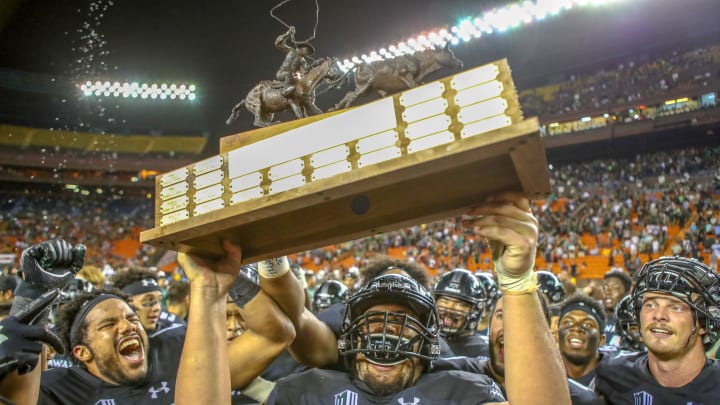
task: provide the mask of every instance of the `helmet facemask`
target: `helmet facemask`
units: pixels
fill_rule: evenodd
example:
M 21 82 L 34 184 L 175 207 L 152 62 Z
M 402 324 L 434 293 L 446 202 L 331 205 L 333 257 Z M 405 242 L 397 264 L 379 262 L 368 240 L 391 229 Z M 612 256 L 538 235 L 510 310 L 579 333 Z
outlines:
M 488 297 L 488 292 L 480 280 L 468 270 L 458 268 L 446 273 L 441 276 L 432 291 L 436 301 L 449 301 L 450 307 L 444 303 L 438 304 L 438 311 L 440 322 L 440 331 L 444 338 L 453 339 L 465 334 L 473 333 L 482 317 Z M 464 310 L 456 307 L 454 301 L 464 304 L 468 309 Z M 462 325 L 455 327 L 456 320 L 462 320 Z
M 411 278 L 395 274 L 387 274 L 375 278 L 349 299 L 344 318 L 342 334 L 338 340 L 338 347 L 341 353 L 350 362 L 354 361 L 355 354 L 361 353 L 370 361 L 387 365 L 399 363 L 410 357 L 417 357 L 429 363 L 439 355 L 438 332 L 438 317 L 433 296 Z M 408 313 L 389 310 L 373 310 L 374 305 L 402 305 L 409 309 Z
M 475 303 L 463 301 L 471 306 L 469 310 L 462 310 L 438 305 L 438 313 L 440 329 L 440 334 L 447 339 L 453 339 L 468 332 L 473 333 L 481 317 L 484 310 L 483 303 Z M 461 318 L 462 323 L 458 328 L 451 325 Z M 446 320 L 450 321 L 451 326 L 445 325 Z M 437 296 L 438 300 L 443 297 Z M 457 297 L 452 298 L 459 299 Z
M 388 311 L 368 311 L 352 321 L 351 326 L 345 333 L 347 337 L 345 342 L 350 345 L 342 348 L 344 354 L 362 353 L 369 361 L 384 365 L 391 365 L 400 363 L 410 357 L 416 357 L 429 361 L 437 356 L 432 353 L 424 353 L 422 348 L 428 346 L 427 342 L 432 342 L 433 336 L 415 317 L 404 313 Z
M 671 295 L 684 302 L 691 307 L 694 320 L 699 321 L 701 327 L 705 328 L 706 333 L 703 337 L 704 346 L 712 345 L 720 335 L 720 280 L 717 274 L 702 263 L 694 259 L 664 257 L 647 263 L 636 275 L 636 285 L 632 292 L 631 309 L 638 320 L 645 292 L 654 292 Z

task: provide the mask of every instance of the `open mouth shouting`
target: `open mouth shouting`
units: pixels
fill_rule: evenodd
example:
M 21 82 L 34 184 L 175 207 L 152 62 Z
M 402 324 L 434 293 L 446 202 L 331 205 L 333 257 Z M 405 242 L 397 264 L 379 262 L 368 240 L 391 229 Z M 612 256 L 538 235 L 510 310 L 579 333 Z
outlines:
M 139 335 L 133 335 L 120 339 L 117 346 L 117 351 L 121 356 L 124 359 L 133 365 L 139 365 L 144 363 L 145 356 L 144 346 Z

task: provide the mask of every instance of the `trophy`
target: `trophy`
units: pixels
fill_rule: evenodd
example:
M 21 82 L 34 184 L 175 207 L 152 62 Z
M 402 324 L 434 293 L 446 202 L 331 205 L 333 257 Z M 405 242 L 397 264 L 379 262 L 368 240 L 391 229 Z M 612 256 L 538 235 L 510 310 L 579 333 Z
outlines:
M 373 235 L 409 226 L 458 215 L 496 192 L 519 191 L 531 198 L 544 197 L 551 191 L 545 151 L 536 118 L 524 119 L 506 60 L 499 60 L 361 106 L 283 123 L 226 137 L 220 142 L 220 154 L 156 177 L 155 227 L 141 233 L 141 241 L 162 248 L 204 255 L 223 255 L 221 241 L 227 239 L 242 247 L 244 262 L 252 262 Z

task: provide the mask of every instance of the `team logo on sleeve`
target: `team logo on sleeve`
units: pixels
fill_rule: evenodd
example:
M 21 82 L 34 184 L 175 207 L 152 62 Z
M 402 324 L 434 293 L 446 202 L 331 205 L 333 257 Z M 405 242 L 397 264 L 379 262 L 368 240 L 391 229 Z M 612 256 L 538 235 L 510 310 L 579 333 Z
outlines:
M 645 391 L 641 391 L 633 394 L 634 401 L 634 405 L 653 405 L 653 396 Z
M 358 401 L 358 394 L 354 392 L 349 390 L 342 391 L 344 392 L 339 393 L 334 396 L 334 405 L 357 405 Z

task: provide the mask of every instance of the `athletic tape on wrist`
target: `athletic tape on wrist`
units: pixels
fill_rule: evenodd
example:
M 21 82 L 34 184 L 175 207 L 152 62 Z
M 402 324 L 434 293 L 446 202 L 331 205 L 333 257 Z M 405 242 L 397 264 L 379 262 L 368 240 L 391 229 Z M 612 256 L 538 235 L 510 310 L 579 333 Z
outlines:
M 502 264 L 501 258 L 499 258 L 493 262 L 498 280 L 498 287 L 503 293 L 508 295 L 525 294 L 533 293 L 538 289 L 536 272 L 532 270 L 534 266 L 534 259 L 528 270 L 521 274 L 513 274 L 506 271 Z
M 258 271 L 261 276 L 267 278 L 277 278 L 282 276 L 287 273 L 290 269 L 289 261 L 286 256 L 276 258 L 272 259 L 264 260 L 258 263 Z

